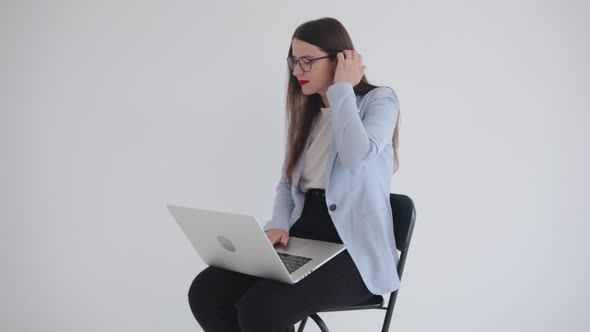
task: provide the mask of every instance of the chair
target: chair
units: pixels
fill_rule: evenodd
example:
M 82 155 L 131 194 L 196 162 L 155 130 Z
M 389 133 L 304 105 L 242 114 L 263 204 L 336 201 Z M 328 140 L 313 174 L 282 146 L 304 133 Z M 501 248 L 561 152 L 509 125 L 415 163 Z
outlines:
M 393 218 L 393 229 L 397 248 L 401 253 L 398 263 L 397 268 L 398 275 L 401 281 L 404 266 L 412 235 L 416 217 L 416 213 L 414 204 L 410 197 L 400 194 L 395 194 L 391 193 L 390 196 Z M 390 322 L 398 291 L 396 290 L 390 294 L 390 296 L 387 307 L 383 306 L 384 298 L 380 295 L 376 295 L 364 302 L 353 306 L 337 307 L 321 311 L 322 312 L 349 311 L 356 310 L 377 309 L 386 310 L 385 318 L 383 323 L 382 332 L 389 331 Z M 330 332 L 324 321 L 319 316 L 317 312 L 302 320 L 299 325 L 298 332 L 302 332 L 306 324 L 308 318 L 311 317 L 323 332 Z

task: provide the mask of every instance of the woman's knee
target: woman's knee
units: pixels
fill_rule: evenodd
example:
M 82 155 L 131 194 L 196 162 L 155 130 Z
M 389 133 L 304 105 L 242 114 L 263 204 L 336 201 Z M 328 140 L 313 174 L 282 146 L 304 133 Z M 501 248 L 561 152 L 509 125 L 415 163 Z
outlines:
M 214 294 L 211 292 L 214 288 L 212 284 L 213 280 L 209 275 L 211 272 L 209 267 L 207 267 L 198 274 L 193 280 L 189 288 L 187 296 L 191 307 L 196 307 L 209 302 L 214 299 Z
M 203 305 L 208 307 L 215 306 L 226 306 L 236 301 L 248 288 L 251 284 L 257 280 L 255 277 L 212 266 L 209 266 L 199 273 L 194 279 L 190 286 L 188 293 L 189 301 L 196 306 Z

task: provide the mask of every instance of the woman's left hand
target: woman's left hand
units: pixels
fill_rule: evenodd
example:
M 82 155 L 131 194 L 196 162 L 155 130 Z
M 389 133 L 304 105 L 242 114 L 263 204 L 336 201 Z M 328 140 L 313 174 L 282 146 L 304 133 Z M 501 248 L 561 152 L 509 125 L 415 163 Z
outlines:
M 362 55 L 353 50 L 345 50 L 342 52 L 337 53 L 337 65 L 336 70 L 334 76 L 334 83 L 345 82 L 350 82 L 355 87 L 360 81 L 364 73 L 367 66 L 362 64 Z

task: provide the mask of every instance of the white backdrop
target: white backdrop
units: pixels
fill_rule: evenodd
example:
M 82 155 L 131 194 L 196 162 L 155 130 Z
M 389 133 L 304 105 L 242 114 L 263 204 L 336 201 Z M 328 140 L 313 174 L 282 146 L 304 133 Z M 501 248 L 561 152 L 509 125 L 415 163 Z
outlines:
M 263 223 L 271 216 L 272 202 L 283 156 L 286 58 L 292 32 L 301 22 L 325 16 L 336 17 L 346 26 L 366 65 L 369 82 L 394 87 L 401 102 L 400 171 L 393 176 L 392 191 L 413 197 L 417 210 L 417 223 L 392 323 L 391 331 L 586 331 L 590 330 L 589 249 L 586 239 L 590 230 L 588 200 L 590 157 L 589 111 L 590 6 L 587 1 L 288 1 L 219 2 L 171 1 L 0 1 L 0 216 L 1 220 L 0 331 L 202 331 L 189 311 L 186 293 L 193 278 L 205 267 L 165 207 L 167 203 L 253 214 Z M 383 311 L 327 314 L 323 316 L 333 331 L 379 331 Z M 319 331 L 312 323 L 306 330 Z

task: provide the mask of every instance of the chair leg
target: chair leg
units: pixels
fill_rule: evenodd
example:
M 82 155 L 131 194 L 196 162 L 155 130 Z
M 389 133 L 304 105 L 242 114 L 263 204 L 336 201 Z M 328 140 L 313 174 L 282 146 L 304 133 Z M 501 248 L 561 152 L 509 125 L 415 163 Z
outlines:
M 297 332 L 303 332 L 303 330 L 306 324 L 308 317 L 305 318 L 301 321 L 299 326 Z
M 316 323 L 322 332 L 329 332 L 329 330 L 327 326 L 321 318 L 316 314 L 309 315 Z

